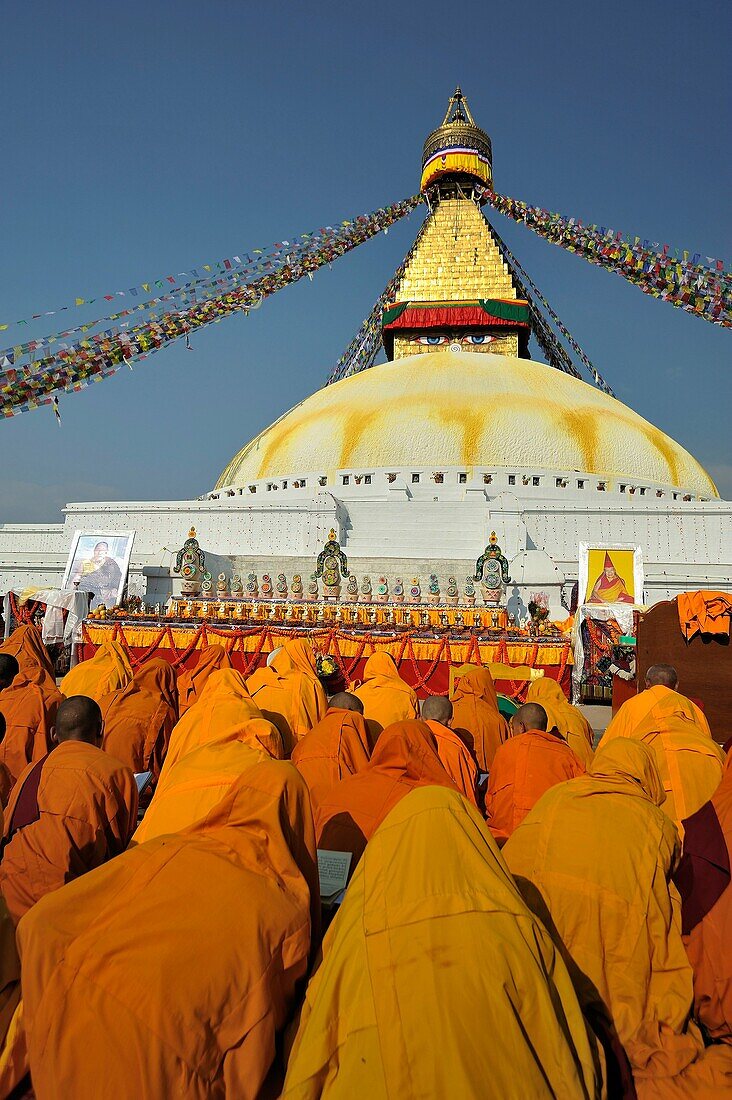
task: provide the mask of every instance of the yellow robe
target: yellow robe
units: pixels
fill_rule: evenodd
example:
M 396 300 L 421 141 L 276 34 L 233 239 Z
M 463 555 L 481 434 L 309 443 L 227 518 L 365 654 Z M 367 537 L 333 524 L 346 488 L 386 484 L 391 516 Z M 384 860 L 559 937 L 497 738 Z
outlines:
M 372 750 L 382 731 L 397 722 L 418 718 L 418 699 L 415 691 L 399 675 L 394 659 L 387 652 L 379 651 L 370 656 L 364 665 L 364 683 L 353 692 L 362 702 Z
M 568 702 L 558 682 L 551 677 L 545 676 L 531 682 L 526 700 L 538 703 L 546 710 L 549 721 L 548 729 L 556 728 L 576 754 L 587 769 L 593 759 L 593 746 L 594 736 L 592 728 L 579 709 Z
M 665 708 L 672 702 L 675 708 L 681 708 L 686 716 L 711 737 L 710 727 L 704 714 L 691 700 L 667 687 L 658 685 L 647 689 L 626 701 L 620 708 L 609 724 L 598 745 L 598 749 L 617 737 L 631 737 L 636 729 L 653 713 L 655 708 L 661 705 Z M 677 697 L 670 701 L 670 696 Z
M 285 756 L 289 757 L 296 743 L 321 721 L 327 710 L 327 698 L 317 675 L 314 651 L 304 638 L 296 638 L 287 642 L 268 667 L 258 670 L 247 681 L 252 698 L 266 718 L 275 724 L 282 737 Z
M 690 1019 L 692 1004 L 692 973 L 684 951 L 679 924 L 673 914 L 668 882 L 679 855 L 678 835 L 672 822 L 659 808 L 664 796 L 652 749 L 634 740 L 620 739 L 597 752 L 588 776 L 555 786 L 545 794 L 503 847 L 504 857 L 528 903 L 562 944 L 585 1009 L 608 1012 L 631 1064 L 639 1100 L 680 1096 L 710 1098 L 720 1095 L 718 1089 L 732 1088 L 732 1049 L 724 1056 L 706 1054 L 700 1031 Z
M 529 1100 L 589 1098 L 599 1094 L 594 1051 L 567 971 L 548 934 L 524 904 L 479 813 L 459 793 L 435 786 L 414 790 L 397 804 L 371 839 L 347 891 L 344 902 L 323 943 L 323 960 L 309 987 L 288 1065 L 282 1100 L 412 1100 L 419 1098 Z
M 282 757 L 282 745 L 280 735 L 272 723 L 263 717 L 258 707 L 251 699 L 244 679 L 237 670 L 226 668 L 214 672 L 209 676 L 198 700 L 186 712 L 173 729 L 160 777 L 161 781 L 170 767 L 190 752 L 204 744 L 219 742 L 225 733 L 247 723 L 249 739 L 256 738 L 266 752 L 275 757 Z
M 63 678 L 60 687 L 61 693 L 67 698 L 76 695 L 85 695 L 99 702 L 107 695 L 127 685 L 133 678 L 132 668 L 122 645 L 115 640 L 111 639 L 103 643 L 92 658 L 77 665 Z

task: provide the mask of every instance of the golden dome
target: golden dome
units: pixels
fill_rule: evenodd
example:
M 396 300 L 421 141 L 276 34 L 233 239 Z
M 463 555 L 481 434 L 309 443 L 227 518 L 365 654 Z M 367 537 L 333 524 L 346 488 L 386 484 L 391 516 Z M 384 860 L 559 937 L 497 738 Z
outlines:
M 312 473 L 328 474 L 331 485 L 336 470 L 402 470 L 449 467 L 572 471 L 684 489 L 705 497 L 718 497 L 713 481 L 697 461 L 677 443 L 626 406 L 593 387 L 542 363 L 508 356 L 446 349 L 407 357 L 375 367 L 324 388 L 297 405 L 240 450 L 220 476 L 216 488 L 243 487 L 258 480 Z

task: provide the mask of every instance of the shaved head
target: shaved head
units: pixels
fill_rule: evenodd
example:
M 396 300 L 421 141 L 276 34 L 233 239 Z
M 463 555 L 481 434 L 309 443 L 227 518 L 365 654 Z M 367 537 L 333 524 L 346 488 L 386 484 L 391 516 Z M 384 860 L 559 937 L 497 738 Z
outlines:
M 511 724 L 515 735 L 531 730 L 547 731 L 548 719 L 546 711 L 539 703 L 529 702 L 521 706 L 512 717 Z
M 347 692 L 338 692 L 329 699 L 329 708 L 343 709 L 363 714 L 364 710 L 363 703 L 358 697 L 351 693 Z
M 645 682 L 647 688 L 655 686 L 664 686 L 674 690 L 678 687 L 678 675 L 676 669 L 672 666 L 668 664 L 656 664 L 649 667 L 646 673 Z
M 55 738 L 58 743 L 71 740 L 80 741 L 100 747 L 102 738 L 102 715 L 99 705 L 91 698 L 81 695 L 76 695 L 63 700 L 58 709 L 54 734 Z
M 0 691 L 10 686 L 10 685 L 19 672 L 19 665 L 17 659 L 13 656 L 9 654 L 0 653 Z
M 421 703 L 421 714 L 423 719 L 436 721 L 446 726 L 452 720 L 453 714 L 453 706 L 449 698 L 442 696 L 430 696 Z

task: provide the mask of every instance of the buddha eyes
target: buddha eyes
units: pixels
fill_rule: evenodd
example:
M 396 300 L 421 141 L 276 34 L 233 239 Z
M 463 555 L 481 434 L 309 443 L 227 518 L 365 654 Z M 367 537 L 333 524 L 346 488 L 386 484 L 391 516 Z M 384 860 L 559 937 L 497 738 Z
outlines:
M 452 343 L 466 343 L 474 345 L 482 345 L 489 344 L 494 338 L 491 334 L 477 333 L 468 335 L 456 334 L 422 335 L 418 337 L 418 342 L 425 345 L 435 346 Z

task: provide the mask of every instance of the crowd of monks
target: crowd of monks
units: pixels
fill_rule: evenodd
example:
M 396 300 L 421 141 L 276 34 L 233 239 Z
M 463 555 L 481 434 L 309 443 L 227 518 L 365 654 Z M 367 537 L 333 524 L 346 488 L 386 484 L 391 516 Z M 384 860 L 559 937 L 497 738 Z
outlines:
M 367 660 L 362 682 L 327 698 L 308 641 L 292 638 L 245 680 L 222 647 L 203 648 L 193 669 L 177 673 L 165 660 L 149 659 L 133 670 L 124 648 L 110 640 L 57 684 L 38 630 L 26 624 L 0 646 L 0 1098 L 186 1098 L 402 1100 L 461 1098 L 674 1100 L 732 1095 L 732 771 L 701 710 L 680 692 L 675 670 L 666 664 L 650 668 L 645 689 L 622 706 L 595 748 L 592 729 L 553 679 L 538 678 L 507 725 L 488 669 L 458 668 L 451 696 L 419 700 L 386 652 Z M 321 905 L 317 853 L 346 853 L 348 886 Z M 135 777 L 150 772 L 141 798 Z

